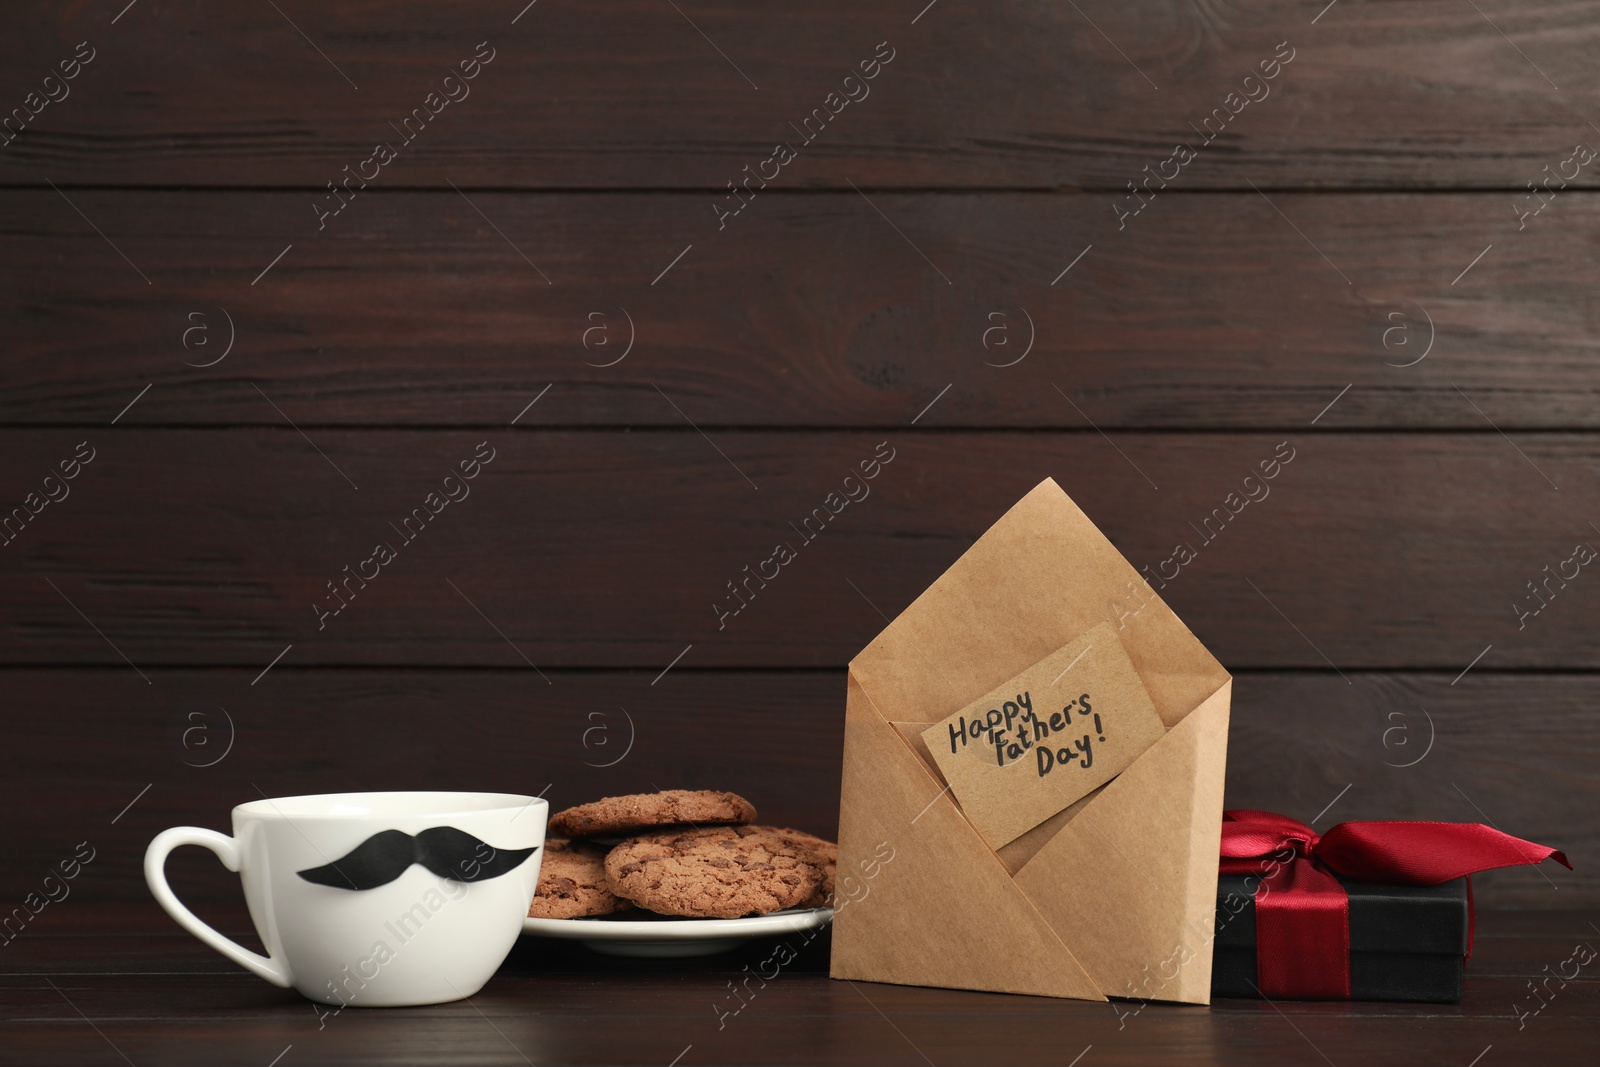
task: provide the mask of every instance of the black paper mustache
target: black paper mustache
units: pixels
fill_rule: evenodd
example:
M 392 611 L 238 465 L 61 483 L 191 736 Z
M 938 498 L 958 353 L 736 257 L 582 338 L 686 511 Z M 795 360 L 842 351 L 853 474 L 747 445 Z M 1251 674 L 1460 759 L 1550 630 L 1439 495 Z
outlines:
M 496 849 L 472 835 L 453 827 L 441 826 L 423 830 L 414 836 L 398 830 L 385 830 L 371 836 L 343 857 L 326 865 L 297 872 L 300 877 L 312 883 L 344 889 L 367 890 L 379 887 L 397 879 L 413 864 L 419 864 L 436 875 L 459 882 L 475 882 L 496 878 L 520 866 L 537 848 L 506 850 Z

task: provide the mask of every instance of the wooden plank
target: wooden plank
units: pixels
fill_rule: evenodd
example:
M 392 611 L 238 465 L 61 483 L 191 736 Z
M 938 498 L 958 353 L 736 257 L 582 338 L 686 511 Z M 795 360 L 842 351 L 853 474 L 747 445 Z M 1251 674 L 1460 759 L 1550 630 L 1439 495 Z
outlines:
M 652 672 L 555 671 L 548 686 L 529 671 L 301 670 L 281 665 L 256 687 L 240 671 L 151 669 L 147 687 L 128 671 L 0 670 L 10 716 L 9 750 L 20 755 L 0 788 L 0 804 L 31 814 L 8 830 L 3 868 L 19 895 L 86 839 L 97 852 L 61 905 L 50 905 L 24 933 L 28 939 L 79 931 L 79 910 L 147 899 L 139 868 L 147 840 L 169 825 L 226 826 L 230 807 L 256 797 L 367 788 L 454 788 L 543 793 L 558 807 L 618 793 L 678 787 L 732 788 L 756 802 L 762 820 L 832 836 L 837 825 L 844 671 L 674 671 L 655 685 Z M 1478 673 L 1456 686 L 1437 673 L 1353 674 L 1350 686 L 1332 672 L 1247 672 L 1236 677 L 1226 804 L 1274 810 L 1326 828 L 1345 819 L 1412 819 L 1483 822 L 1566 851 L 1577 869 L 1506 870 L 1475 877 L 1476 898 L 1484 907 L 1593 907 L 1600 898 L 1600 837 L 1592 818 L 1600 793 L 1592 770 L 1600 756 L 1599 675 Z M 199 849 L 174 856 L 171 873 L 181 890 L 230 923 L 248 928 L 234 878 Z M 1514 974 L 1513 961 L 1485 951 L 1482 974 Z
M 1600 418 L 1586 280 L 1600 271 L 1600 199 L 1569 192 L 1521 231 L 1504 195 L 1220 195 L 1159 197 L 1120 231 L 1104 195 L 811 195 L 762 198 L 722 234 L 700 196 L 399 193 L 360 198 L 320 233 L 306 193 L 109 192 L 43 190 L 0 193 L 0 246 L 13 267 L 0 302 L 21 358 L 0 367 L 0 424 L 108 423 L 140 396 L 118 424 L 506 425 L 549 385 L 536 410 L 540 425 L 889 426 L 911 422 L 930 427 L 1203 428 L 1597 428 Z
M 281 429 L 228 431 L 0 430 L 12 475 L 4 490 L 8 508 L 66 490 L 16 534 L 0 563 L 0 662 L 116 665 L 207 664 L 231 664 L 251 679 L 293 643 L 288 665 L 355 664 L 630 667 L 658 672 L 686 655 L 685 666 L 836 666 L 847 661 L 1036 483 L 1053 475 L 1227 666 L 1327 669 L 1569 667 L 1600 666 L 1589 620 L 1595 591 L 1580 558 L 1597 535 L 1574 495 L 1596 472 L 1600 439 L 1583 435 L 1454 435 L 1016 434 L 660 432 L 347 431 Z M 43 481 L 85 444 L 96 455 L 73 482 Z M 443 481 L 477 453 L 493 457 L 473 481 Z M 1136 590 L 1104 610 L 1118 620 L 1141 609 Z
M 1277 811 L 1313 824 L 1320 831 L 1347 819 L 1407 819 L 1489 823 L 1513 835 L 1566 850 L 1576 872 L 1549 861 L 1538 868 L 1487 872 L 1473 877 L 1475 899 L 1489 907 L 1565 908 L 1568 896 L 1600 895 L 1600 879 L 1584 872 L 1600 859 L 1600 837 L 1589 814 L 1600 797 L 1591 769 L 1600 757 L 1600 727 L 1591 711 L 1600 695 L 1597 676 L 1474 672 L 1452 686 L 1452 674 L 1354 674 L 1348 684 L 1335 673 L 1251 672 L 1235 679 L 1226 801 L 1227 806 Z
M 76 1063 L 121 1052 L 133 1063 L 215 1063 L 216 1048 L 233 1049 L 244 1062 L 266 1062 L 287 1052 L 301 1062 L 354 1063 L 669 1063 L 673 1056 L 698 1064 L 772 1062 L 766 1050 L 781 1049 L 783 1063 L 866 1064 L 919 1061 L 918 1050 L 929 1049 L 941 1065 L 1007 1063 L 1060 1065 L 1092 1047 L 1096 1062 L 1116 1065 L 1314 1062 L 1318 1052 L 1334 1063 L 1414 1064 L 1422 1051 L 1465 1065 L 1489 1046 L 1519 1062 L 1555 1062 L 1578 1050 L 1595 1024 L 1595 983 L 1570 983 L 1520 1030 L 1509 1007 L 1519 982 L 1470 978 L 1462 1005 L 1217 1002 L 1209 1008 L 1128 1002 L 1108 1004 L 832 981 L 810 959 L 792 964 L 761 985 L 752 979 L 737 1015 L 716 1013 L 746 973 L 755 974 L 774 949 L 769 941 L 730 956 L 652 964 L 613 960 L 571 969 L 569 951 L 524 941 L 484 991 L 468 1002 L 387 1012 L 352 1011 L 321 1017 L 305 1000 L 246 976 L 96 977 L 55 978 L 17 991 L 4 1031 L 8 1049 L 21 1063 Z M 68 960 L 92 960 L 96 942 L 86 939 L 63 954 Z M 1554 932 L 1572 923 L 1571 913 L 1544 916 L 1543 929 Z M 193 951 L 173 946 L 163 956 L 193 958 Z
M 1081 186 L 1121 190 L 1190 142 L 1200 152 L 1179 179 L 1190 188 L 1257 184 L 1489 186 L 1521 191 L 1591 135 L 1579 103 L 1596 88 L 1590 58 L 1600 41 L 1594 3 L 1564 0 L 1531 14 L 1492 3 L 1481 14 L 1444 0 L 1324 9 L 1322 0 L 1252 11 L 1157 3 L 1023 6 L 1000 12 L 943 3 L 930 9 L 842 3 L 770 5 L 617 3 L 605 9 L 549 0 L 528 11 L 514 0 L 471 15 L 418 1 L 315 6 L 300 2 L 223 8 L 142 6 L 122 15 L 77 6 L 19 14 L 1 52 L 13 77 L 5 106 L 36 110 L 0 156 L 0 175 L 10 182 L 296 185 L 317 190 L 370 157 L 379 140 L 401 147 L 378 181 L 443 187 L 450 180 L 513 187 L 690 187 L 720 191 L 769 158 L 780 139 L 798 152 L 777 179 L 790 186 Z M 481 42 L 494 59 L 464 86 L 443 81 Z M 71 82 L 44 82 L 83 40 L 95 55 Z M 870 82 L 844 82 L 876 53 L 895 57 Z M 438 110 L 406 140 L 397 127 L 414 107 Z M 817 108 L 828 121 L 798 129 Z

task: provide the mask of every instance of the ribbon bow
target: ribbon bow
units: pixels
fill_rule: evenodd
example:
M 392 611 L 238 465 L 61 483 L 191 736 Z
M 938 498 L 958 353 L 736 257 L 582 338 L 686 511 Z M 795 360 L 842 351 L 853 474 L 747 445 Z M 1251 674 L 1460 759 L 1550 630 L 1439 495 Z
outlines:
M 1434 885 L 1493 868 L 1537 864 L 1550 857 L 1571 869 L 1563 852 L 1511 836 L 1482 824 L 1393 821 L 1344 822 L 1319 835 L 1302 822 L 1274 813 L 1250 810 L 1229 810 L 1222 822 L 1219 873 L 1264 875 L 1255 895 L 1258 987 L 1263 997 L 1349 999 L 1350 981 L 1348 894 L 1333 875 L 1386 884 Z M 1468 957 L 1472 949 L 1470 881 Z

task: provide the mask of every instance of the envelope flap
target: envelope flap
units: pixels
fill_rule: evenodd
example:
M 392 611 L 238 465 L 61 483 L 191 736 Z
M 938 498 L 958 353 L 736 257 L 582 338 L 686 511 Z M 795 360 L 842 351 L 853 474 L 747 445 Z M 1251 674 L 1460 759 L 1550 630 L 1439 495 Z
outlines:
M 937 722 L 1100 623 L 1111 621 L 1167 726 L 1177 723 L 1228 678 L 1227 673 L 1052 478 L 1044 480 L 1015 505 L 853 660 L 850 669 L 889 720 Z
M 1230 679 L 1080 810 L 1015 874 L 1015 879 L 1107 995 L 1209 1004 L 1223 784 L 1231 686 Z
M 959 811 L 940 782 L 873 703 L 852 673 L 849 679 L 839 839 L 838 898 L 830 975 L 839 978 L 1103 1000 L 1095 983 Z

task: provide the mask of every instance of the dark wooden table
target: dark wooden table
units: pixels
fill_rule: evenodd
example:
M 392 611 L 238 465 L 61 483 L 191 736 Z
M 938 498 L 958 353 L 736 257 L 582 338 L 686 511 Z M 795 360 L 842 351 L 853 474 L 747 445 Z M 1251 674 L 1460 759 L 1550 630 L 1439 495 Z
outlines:
M 1571 983 L 1552 979 L 1535 1000 L 1529 982 L 1555 974 L 1577 945 L 1600 943 L 1591 915 L 1577 912 L 1484 912 L 1461 1005 L 1217 1002 L 1209 1008 L 1120 1001 L 1104 1004 L 836 981 L 826 977 L 827 939 L 818 939 L 785 970 L 738 1006 L 727 984 L 771 951 L 768 946 L 700 960 L 640 961 L 604 958 L 575 945 L 525 937 L 490 984 L 468 1002 L 414 1009 L 351 1009 L 329 1016 L 292 992 L 275 989 L 221 960 L 194 940 L 154 922 L 139 934 L 101 933 L 130 926 L 121 908 L 75 918 L 71 932 L 29 934 L 9 944 L 0 971 L 0 1062 L 8 1064 L 238 1064 L 285 1067 L 313 1064 L 739 1064 L 1042 1064 L 1096 1067 L 1112 1064 L 1452 1064 L 1458 1067 L 1567 1062 L 1574 1051 L 1592 1046 L 1600 1001 L 1593 962 Z

